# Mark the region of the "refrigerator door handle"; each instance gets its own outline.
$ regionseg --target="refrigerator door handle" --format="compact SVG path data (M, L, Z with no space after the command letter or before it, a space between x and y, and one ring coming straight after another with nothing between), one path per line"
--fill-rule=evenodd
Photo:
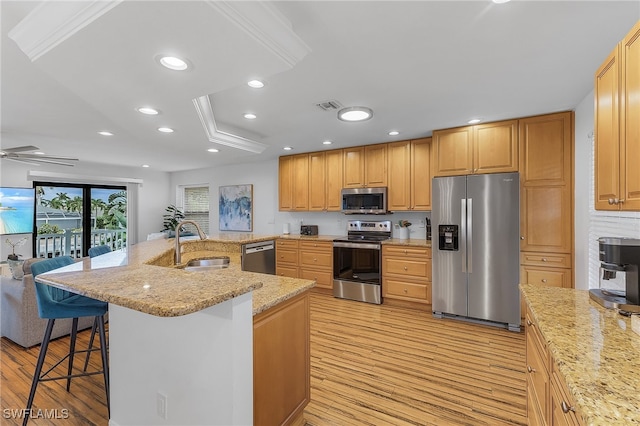
M467 219L466 221L467 213L467 199L462 198L461 201L461 216L459 238L459 243L462 262L462 272L465 273L467 272L467 258L466 253L467 237L466 239L467 231Z
M467 252L467 265L468 273L473 273L472 269L473 237L473 232L472 228L473 220L473 211L472 198L467 198L467 213L466 217L467 225L467 241L468 245Z

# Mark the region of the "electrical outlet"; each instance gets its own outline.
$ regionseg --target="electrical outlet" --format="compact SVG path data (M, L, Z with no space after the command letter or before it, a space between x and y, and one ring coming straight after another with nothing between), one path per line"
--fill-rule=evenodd
M420 220L419 223L419 228L425 228L425 222L424 220Z
M167 419L167 396L163 394L159 391L157 394L157 414L160 418L165 419Z

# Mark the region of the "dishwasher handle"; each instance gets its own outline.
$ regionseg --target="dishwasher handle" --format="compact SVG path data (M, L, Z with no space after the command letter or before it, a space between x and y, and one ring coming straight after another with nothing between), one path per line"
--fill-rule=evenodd
M251 247L246 247L245 250L245 254L249 254L256 253L269 250L274 250L274 246L273 242L268 244L259 245Z

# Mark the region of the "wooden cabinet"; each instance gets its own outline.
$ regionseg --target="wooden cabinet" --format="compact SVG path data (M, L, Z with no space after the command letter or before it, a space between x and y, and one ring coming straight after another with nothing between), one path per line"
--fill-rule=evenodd
M299 277L305 279L316 280L316 288L333 289L333 244L329 241L311 241L301 240L299 243Z
M254 425L290 425L303 423L303 410L310 400L310 325L309 292L307 291L253 317L253 373Z
M284 211L305 211L309 209L309 154L300 154L298 155L280 157L279 162L279 210Z
M518 171L518 120L510 120L450 129L433 131L434 171L434 176L445 176L464 175L478 173L497 173Z
M298 240L288 239L276 239L276 275L294 278L298 278Z
M332 151L309 153L309 211L341 211L341 191L343 183L343 154L342 150L330 150Z
M606 59L597 71L595 78L595 208L599 210L640 210L640 169L636 164L640 154L640 127L637 122L640 115L640 101L638 97L640 90L640 20Z
M388 209L392 211L415 210L427 211L431 209L431 138L424 138L419 140L403 141L388 144Z
M526 315L526 325L525 329L526 337L526 367L527 377L526 382L527 396L527 410L529 425L534 426L580 426L582 422L581 418L575 412L573 400L561 374L558 370L552 356L549 352L545 341L538 329L530 310L527 306Z
M316 281L316 288L323 289L333 289L333 245L331 241L285 239L281 238L276 240L276 275L297 278L307 279Z
M372 187L382 187L387 186L387 144L377 144L343 149L344 155L344 172L343 176L345 188Z
M429 305L431 304L431 279L432 275L431 248L415 246L393 245L382 245L382 294L385 299L392 299Z

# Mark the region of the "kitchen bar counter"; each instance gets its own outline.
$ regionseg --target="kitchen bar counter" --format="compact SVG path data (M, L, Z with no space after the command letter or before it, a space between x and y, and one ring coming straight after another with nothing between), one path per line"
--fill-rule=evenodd
M589 291L528 285L521 285L521 290L553 358L576 404L576 412L583 420L586 425L625 425L640 424L640 340L640 336L632 331L630 318L619 315L616 310L607 310L589 299Z
M253 290L253 315L259 313L314 286L314 281L281 277L240 271L240 244L269 240L274 237L254 237L249 234L240 234L235 237L201 240L186 240L182 242L183 252L182 258L183 264L190 260L215 256L230 256L229 268L204 272L192 272L173 267L174 240L155 240L143 242L131 247L128 253L116 251L92 259L88 258L52 273L38 276L38 281L96 299L160 317L180 316L199 311Z

